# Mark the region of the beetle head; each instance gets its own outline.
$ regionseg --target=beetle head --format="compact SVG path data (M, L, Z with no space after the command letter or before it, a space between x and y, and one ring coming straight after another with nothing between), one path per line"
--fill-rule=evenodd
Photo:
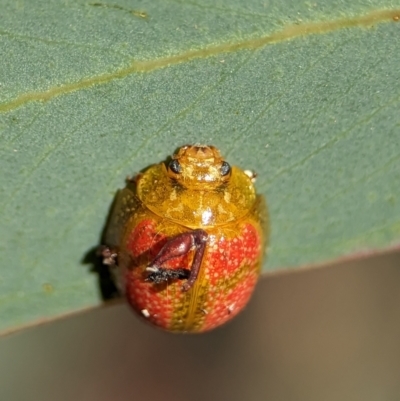
M169 177L179 182L181 185L195 189L208 189L216 187L228 181L231 175L231 168L229 164L223 160L218 149L210 145L202 145L197 144L193 145L187 145L180 148L173 156L167 167L167 173Z

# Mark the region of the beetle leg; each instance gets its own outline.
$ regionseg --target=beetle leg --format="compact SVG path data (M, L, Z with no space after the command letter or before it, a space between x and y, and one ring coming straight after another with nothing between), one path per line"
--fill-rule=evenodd
M206 243L208 238L208 234L203 230L199 229L193 231L194 235L194 246L197 248L194 255L189 277L186 283L184 283L182 287L182 291L186 292L193 286L197 278L202 262L206 246Z
M117 264L117 256L118 256L116 251L104 245L99 246L99 247L97 251L98 255L102 257L102 261L104 265L112 266L116 266Z
M138 180L144 175L141 173L139 173L132 176L127 176L125 180L126 183L129 184L137 184Z
M149 267L145 270L151 272L144 281L150 281L156 284L159 284L169 280L186 279L190 276L190 271L187 269L167 269L161 268Z
M169 279L179 278L177 279L187 278L187 282L182 287L182 291L188 291L194 284L199 273L208 237L208 235L203 229L198 229L180 234L172 238L163 246L158 254L146 269L150 274L148 277L149 280L158 283ZM187 269L168 269L162 268L163 264L173 258L185 255L194 248L195 250L192 265L188 276L185 270Z

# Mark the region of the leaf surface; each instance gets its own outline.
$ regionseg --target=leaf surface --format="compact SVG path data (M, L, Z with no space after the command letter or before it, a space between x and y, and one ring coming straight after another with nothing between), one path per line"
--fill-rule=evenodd
M266 195L270 211L272 236L265 272L322 262L355 252L385 248L400 243L400 75L400 3L386 0L343 2L336 1L300 2L292 0L250 1L117 1L110 3L51 0L10 1L0 0L0 162L2 177L0 184L0 249L2 264L0 271L0 331L89 307L101 303L97 277L81 264L85 253L97 244L115 191L123 186L125 177L167 157L178 145L195 142L216 144L230 162L258 172L257 190Z

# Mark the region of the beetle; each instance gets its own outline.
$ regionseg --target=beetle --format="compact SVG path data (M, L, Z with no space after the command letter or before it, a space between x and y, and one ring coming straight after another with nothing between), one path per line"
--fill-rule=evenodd
M248 302L258 279L269 234L268 214L264 198L256 193L254 185L255 174L231 165L223 159L218 149L212 145L195 145L181 146L169 161L153 165L133 179L127 181L127 186L117 193L104 237L105 245L102 249L103 262L109 265L118 287L133 308L141 317L158 327L173 332L203 332L221 325L236 316Z

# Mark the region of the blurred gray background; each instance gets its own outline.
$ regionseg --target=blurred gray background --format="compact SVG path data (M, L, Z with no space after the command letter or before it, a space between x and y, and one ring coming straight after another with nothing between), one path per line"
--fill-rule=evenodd
M392 253L362 260L331 265L326 267L263 277L250 304L236 320L222 328L203 335L175 335L161 332L140 322L124 304L95 310L31 329L0 339L0 401L29 400L105 400L187 401L219 400L346 401L400 401L400 253Z

